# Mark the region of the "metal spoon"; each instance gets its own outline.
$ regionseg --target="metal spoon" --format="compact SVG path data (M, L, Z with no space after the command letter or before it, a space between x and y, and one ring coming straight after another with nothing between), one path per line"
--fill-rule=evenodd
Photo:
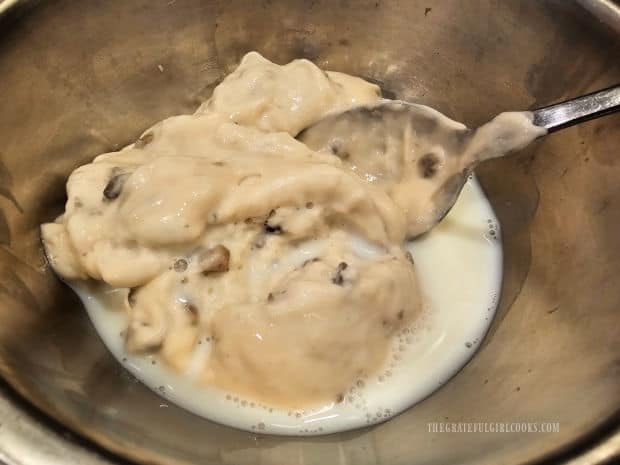
M314 150L329 152L339 157L353 170L370 182L383 186L408 215L408 233L411 238L427 232L448 213L456 201L470 173L478 163L521 149L542 135L620 110L620 84L606 89L530 112L513 112L503 113L475 130L471 130L426 106L399 101L385 101L373 107L358 107L345 112L329 116L302 131L297 138ZM399 190L402 184L407 184L407 198L403 198L404 192ZM415 189L415 198L411 199L410 190Z

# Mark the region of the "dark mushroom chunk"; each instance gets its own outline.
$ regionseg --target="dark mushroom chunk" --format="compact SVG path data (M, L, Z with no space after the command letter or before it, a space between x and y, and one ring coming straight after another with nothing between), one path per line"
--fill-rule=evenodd
M140 287L132 287L134 288L130 288L127 297L127 301L129 306L132 307L136 304L137 294L140 289Z
M311 259L309 259L304 261L301 266L302 268L306 266L311 263L314 263L320 261L320 258L316 257L315 257Z
M104 189L103 193L104 201L108 200L109 201L118 198L122 191L123 186L127 179L130 175L130 173L122 173L113 176L109 181Z
M275 210L272 209L268 215L266 220L264 222L264 230L267 234L271 234L278 235L284 233L283 228L279 225L270 223L271 218L275 215Z
M419 159L418 164L418 171L420 175L424 178L429 178L433 177L436 173L438 169L439 160L436 155L429 153L424 155Z
M343 286L344 285L344 281L343 272L348 268L348 264L345 262L341 262L337 267L335 275L332 278L332 283L339 286Z
M263 217L247 217L249 218L245 218L244 223L248 225L259 225L265 221Z
M185 303L184 308L188 315L190 320L190 324L193 326L197 326L199 319L199 311L197 307L193 304L189 302Z
M230 252L224 245L218 245L200 253L198 257L198 266L204 276L212 273L221 272L225 272L229 270Z
M270 234L279 235L283 233L283 228L279 225L270 225L269 223L265 223L264 229L267 234Z

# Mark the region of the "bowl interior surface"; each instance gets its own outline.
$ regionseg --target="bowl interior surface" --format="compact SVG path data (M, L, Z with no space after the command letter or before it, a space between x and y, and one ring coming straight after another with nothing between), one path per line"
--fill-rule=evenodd
M482 165L477 172L502 224L505 258L502 296L496 319L480 350L461 372L432 396L388 422L374 427L322 437L298 438L255 435L212 423L167 403L132 378L105 350L77 297L52 274L43 255L37 226L61 213L65 199L64 183L69 173L98 154L120 148L134 140L146 127L168 116L192 112L248 50L256 50L279 64L304 56L322 67L367 77L402 99L428 104L473 128L500 111L533 108L620 82L620 39L571 1L482 0L429 2L408 0L346 1L265 0L261 1L149 0L80 2L57 0L37 4L0 33L0 362L0 376L38 408L80 434L125 457L151 463L319 464L334 463L374 464L525 463L565 450L609 422L617 421L620 404L620 332L618 328L620 245L618 238L620 219L620 120L618 115L591 122L545 138L517 155ZM554 433L446 434L428 432L428 422L559 422L560 430Z

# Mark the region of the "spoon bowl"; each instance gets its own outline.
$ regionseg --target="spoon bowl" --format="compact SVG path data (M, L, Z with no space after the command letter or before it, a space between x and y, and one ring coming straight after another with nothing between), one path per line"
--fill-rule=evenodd
M425 233L443 219L454 205L469 175L479 163L522 149L535 139L548 133L591 119L613 113L620 109L620 84L606 89L531 112L504 112L474 131L427 106L407 102L387 100L372 107L359 107L327 117L302 131L297 138L314 150L333 154L338 157L355 172L368 181L392 189L391 196L407 213L409 238L413 238ZM409 189L415 185L415 198L402 198L395 184L405 178Z

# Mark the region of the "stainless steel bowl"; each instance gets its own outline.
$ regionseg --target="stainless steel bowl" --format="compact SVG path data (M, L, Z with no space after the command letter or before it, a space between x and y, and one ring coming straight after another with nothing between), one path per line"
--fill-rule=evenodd
M99 153L122 147L152 123L170 115L192 111L247 51L255 49L278 63L305 56L323 67L372 78L400 98L424 103L472 126L503 110L534 107L620 82L620 41L617 35L574 2L555 0L457 0L289 1L124 0L90 1L50 0L21 3L11 9L0 30L0 371L3 381L0 393L0 463L57 463L62 456L70 463L114 463L120 456L140 462L164 464L492 464L517 464L565 460L601 442L585 459L589 464L620 454L618 427L620 416L620 187L620 118L610 117L550 136L517 156L488 163L478 173L504 228L505 266L501 305L488 337L472 361L437 393L389 422L370 428L322 437L294 438L255 435L211 423L166 403L127 374L104 349L77 298L55 278L44 261L37 226L62 211L66 176ZM559 433L429 433L428 422L479 422L559 422ZM66 429L85 439L67 439L62 433Z

